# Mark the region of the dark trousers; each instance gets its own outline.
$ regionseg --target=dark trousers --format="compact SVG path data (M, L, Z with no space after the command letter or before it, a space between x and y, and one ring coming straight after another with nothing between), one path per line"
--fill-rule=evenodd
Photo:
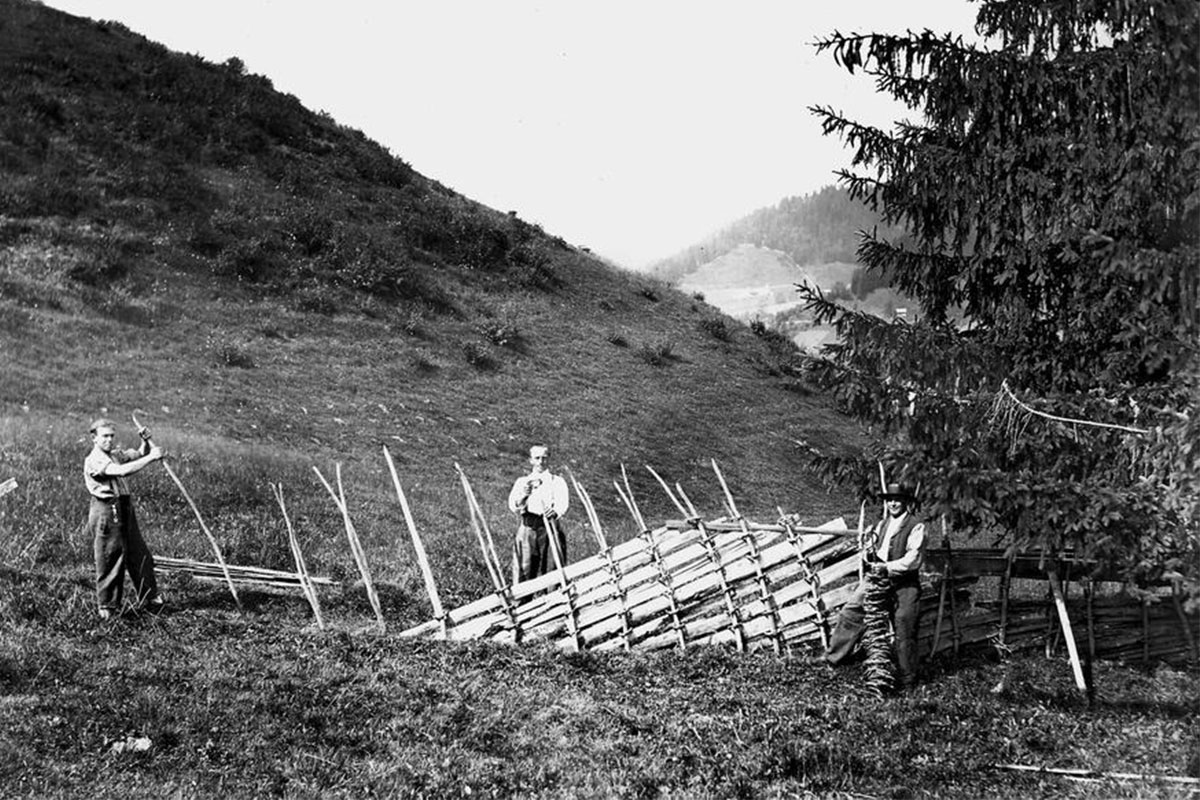
M895 637L895 648L898 684L903 687L912 685L917 678L918 666L917 634L918 628L920 587L918 582L902 580L894 584L889 592L892 601L890 610ZM845 662L855 653L865 628L863 602L865 589L861 584L841 610L826 653L826 661L835 665Z
M531 579L550 572L556 568L549 537L553 535L558 546L559 557L565 566L566 562L566 537L561 525L556 521L551 523L552 532L548 532L542 517L529 514L525 514L514 541L513 556L513 583Z
M157 595L157 588L153 558L140 533L130 496L122 496L112 500L91 499L87 529L93 534L98 604L100 608L119 612L122 604L124 577L127 571L133 585L137 604L142 606Z

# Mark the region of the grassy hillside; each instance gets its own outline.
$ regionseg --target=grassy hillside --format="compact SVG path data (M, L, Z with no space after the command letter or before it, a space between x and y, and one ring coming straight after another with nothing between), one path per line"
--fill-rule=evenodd
M489 589L453 465L469 473L500 542L512 531L503 500L531 442L546 442L595 497L612 542L634 533L610 485L624 463L649 520L675 515L642 464L681 484L705 514L722 513L708 459L717 458L744 513L769 520L781 507L815 521L858 508L852 491L826 492L805 471L798 441L829 451L863 446L857 432L791 374L792 347L759 326L755 332L655 280L619 272L510 213L484 208L421 175L365 137L277 92L234 60L220 66L170 52L121 27L69 17L24 0L0 0L0 481L15 476L19 489L0 498L0 792L4 797L778 797L855 792L881 796L1150 796L1186 796L1169 784L1080 784L991 770L995 760L1173 774L1188 771L1199 694L1194 675L1099 664L1099 704L1087 711L1061 660L939 662L917 694L883 703L866 699L853 671L832 674L792 659L709 650L667 654L567 655L541 648L411 642L396 632L430 614L381 451L394 453L447 606L468 601ZM118 420L129 443L133 409L152 429L233 564L288 568L285 528L269 484L281 484L311 570L343 582L321 593L330 630L316 630L300 597L243 589L240 611L222 587L168 575L168 614L97 620L81 471L90 419L103 412ZM157 465L133 477L141 524L156 554L211 559L208 545L177 489ZM381 595L388 630L376 631L336 512L313 471L332 480L336 462ZM568 515L572 556L592 552L578 512Z
M236 59L220 66L172 53L115 24L79 20L28 2L0 2L0 167L0 325L3 331L3 471L22 482L10 503L45 511L13 515L10 546L54 527L26 557L52 563L67 556L51 544L78 526L85 504L77 479L89 419L104 410L121 421L140 408L220 535L237 541L247 526L278 528L267 482L280 482L297 499L304 538L335 541L341 526L310 467L342 462L355 519L385 576L406 584L416 573L390 537L400 520L380 450L386 444L396 457L438 565L448 565L451 595L479 592L485 572L454 573L454 563L468 557L471 535L452 466L462 464L499 530L511 527L502 501L530 443L541 441L592 490L615 539L631 532L611 484L624 462L651 517L672 514L643 465L651 464L714 513L720 508L708 459L718 459L749 513L770 516L781 506L823 519L854 506L853 497L828 493L804 473L796 440L839 449L855 438L842 419L788 375L792 352L776 338L761 339L708 306L645 278L624 274L513 215L482 207L414 171L370 140L272 90L268 78L244 74ZM150 474L139 481L148 525L167 534L193 528L172 484ZM346 553L317 553L316 569L333 570ZM589 541L578 524L571 541Z

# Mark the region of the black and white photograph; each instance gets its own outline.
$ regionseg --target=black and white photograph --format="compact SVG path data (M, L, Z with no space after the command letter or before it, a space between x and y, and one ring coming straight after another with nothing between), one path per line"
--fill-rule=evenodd
M1194 0L749 0L393 0L0 0L0 798L126 798L472 798L669 800L999 798L1200 798L1200 5Z

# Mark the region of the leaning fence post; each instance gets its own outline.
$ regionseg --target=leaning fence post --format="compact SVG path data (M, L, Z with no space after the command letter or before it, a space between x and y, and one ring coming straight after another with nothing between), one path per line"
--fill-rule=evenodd
M281 484L272 485L272 489L283 515L289 539L289 543L297 569L297 576L301 584L302 590L314 614L319 629L324 630L325 626L316 590L309 573L295 532L286 508Z
M426 551L415 524L407 499L403 490L391 454L385 445L383 451L413 544L435 618L441 627L442 636L446 637L447 621L438 592Z
M349 515L341 479L340 464L335 464L336 479L338 484L338 492L329 484L316 466L312 468L334 501L343 518L345 529L352 553L366 589L369 601L375 614L381 630L386 630L386 623L383 615L378 597L375 591L369 568L358 536Z
M217 561L221 568L229 589L239 610L243 608L217 541L205 523L197 506L176 474L167 461L163 460L164 469L180 490L195 515L200 526L212 546Z

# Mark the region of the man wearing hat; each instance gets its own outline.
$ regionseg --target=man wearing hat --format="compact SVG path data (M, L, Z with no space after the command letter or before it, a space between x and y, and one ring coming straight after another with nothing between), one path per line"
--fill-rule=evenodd
M918 665L917 634L920 588L919 571L922 564L926 535L924 523L917 520L911 511L916 499L910 488L895 483L888 483L884 491L885 518L873 528L863 555L865 568L876 575L886 575L890 580L889 593L892 599L892 623L894 628L898 686L903 689L911 687L916 682ZM854 652L864 632L864 585L861 581L859 587L841 610L825 656L828 663L835 665L844 663Z
M132 581L138 606L153 612L159 611L164 603L157 589L153 558L140 533L126 478L163 457L163 450L150 441L149 431L143 427L139 431L142 441L140 450L123 450L115 447L115 424L101 417L92 423L90 430L93 446L84 463L85 484L91 497L87 528L93 535L99 615L105 621L119 614L122 606L124 577L127 571Z

